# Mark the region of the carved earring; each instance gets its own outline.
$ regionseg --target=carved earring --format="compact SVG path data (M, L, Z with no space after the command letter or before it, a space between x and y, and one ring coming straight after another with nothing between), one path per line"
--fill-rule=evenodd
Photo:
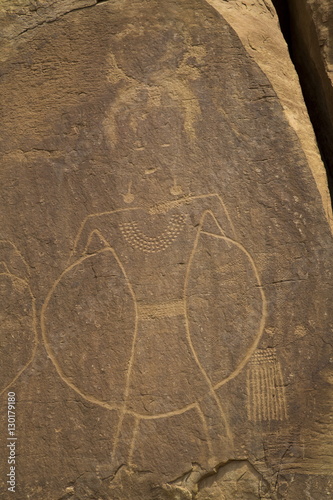
M177 196L183 194L183 190L181 186L178 184L177 183L175 176L174 178L173 185L170 190L170 193L175 196Z
M124 195L122 195L125 203L129 204L133 202L134 200L134 196L132 192L131 193L132 181L130 181L129 184L127 193Z

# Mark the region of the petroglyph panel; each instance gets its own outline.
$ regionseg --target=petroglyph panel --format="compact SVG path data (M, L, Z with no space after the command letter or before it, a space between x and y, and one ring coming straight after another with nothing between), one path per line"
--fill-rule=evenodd
M226 21L209 3L202 0L39 1L38 8L5 1L11 13L3 19L11 25L0 43L11 42L1 51L3 111L2 166L0 170L0 290L5 308L1 312L1 406L6 405L6 390L16 392L19 405L20 459L18 498L36 500L103 498L122 500L180 497L227 496L223 488L230 477L230 494L234 500L240 481L246 493L274 498L297 482L300 490L294 500L304 500L307 489L297 478L302 471L317 479L323 469L328 489L331 447L323 442L331 429L332 241L325 208L301 146L270 83ZM5 415L0 413L0 449L6 432ZM0 496L6 498L5 476L0 476ZM240 6L240 2L224 2L226 11ZM288 80L275 60L275 73ZM0 470L8 465L0 452ZM262 23L267 9L261 8Z

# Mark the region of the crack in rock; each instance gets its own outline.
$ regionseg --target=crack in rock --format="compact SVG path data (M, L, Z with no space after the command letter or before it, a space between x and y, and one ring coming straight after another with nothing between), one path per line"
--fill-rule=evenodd
M111 0L81 0L81 5L77 5L75 1L73 6L69 5L67 1L65 5L60 5L55 8L53 4L50 5L46 2L38 8L30 9L26 11L16 13L15 11L11 12L12 21L9 23L5 20L5 26L6 28L0 36L0 38L7 39L16 39L24 34L34 30L39 27L44 25L53 23L70 13L87 9L109 2ZM15 29L15 24L20 31L14 32L9 28L11 27ZM2 13L0 9L0 15L4 14L4 20L7 13L5 9Z

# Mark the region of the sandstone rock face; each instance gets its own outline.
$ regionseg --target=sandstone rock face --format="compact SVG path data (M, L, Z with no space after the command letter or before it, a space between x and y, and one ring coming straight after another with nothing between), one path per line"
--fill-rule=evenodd
M178 500L321 499L333 494L333 447L328 437L333 431L332 272L332 235L324 173L294 73L285 75L295 91L294 104L283 94L287 83L281 75L290 65L272 4L253 0L247 27L242 2L207 3L203 0L129 0L37 2L33 6L24 0L2 4L3 40L1 90L3 109L0 228L1 336L1 498L44 500ZM268 69L275 39L282 71ZM261 37L272 27L272 37L265 49L259 50ZM252 25L257 16L261 20L258 40Z
M318 69L324 67L323 56L328 69L328 56L320 53L320 47L328 45L329 33L324 31L324 24L319 25L323 31L321 44L310 29L306 30L305 26L313 22L302 2L296 0L284 1L275 0L275 5L284 7L283 13L286 19L281 15L280 23L273 4L270 0L208 0L211 5L218 10L237 33L250 57L254 59L270 81L278 97L290 126L294 129L298 137L319 190L328 219L332 221L332 203L327 187L327 174L323 168L322 160L314 133L303 98L298 75L290 58L287 45L281 31L280 25L282 21L290 28L291 33L288 37L292 39L289 49L294 55L294 59L298 62L297 66L302 73L302 81L308 89L308 98L311 109L311 118L318 121L319 137L326 136L320 149L326 151L324 144L330 144L331 126L326 113L331 113L332 101L329 88L326 99L319 89L324 85L323 81L327 79L326 73ZM329 149L327 149L327 162L329 167ZM318 104L314 97L318 94ZM315 61L315 68L310 61Z

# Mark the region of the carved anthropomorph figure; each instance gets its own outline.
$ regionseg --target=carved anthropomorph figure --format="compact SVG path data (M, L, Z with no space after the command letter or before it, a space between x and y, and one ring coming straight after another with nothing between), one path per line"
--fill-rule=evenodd
M198 78L201 74L192 61L204 61L205 49L194 45L187 49L185 37L167 39L169 43L177 45L178 67L152 60L149 72L138 62L142 54L136 50L135 40L141 40L142 32L133 25L129 30L116 36L115 55L110 56L110 85L116 90L104 126L110 146L112 180L108 200L100 200L106 209L88 215L83 221L76 237L68 266L51 288L42 309L42 332L48 353L62 379L85 399L117 413L112 456L115 466L120 463L151 465L146 456L150 447L140 445L150 423L163 424L165 430L172 421L172 432L164 432L176 455L178 445L187 450L195 442L198 453L191 461L209 459L215 464L232 456L233 437L228 418L228 402L220 400L219 388L238 375L256 349L264 328L265 301L254 259L239 241L222 198L214 187L216 183L213 175L209 178L195 171L198 167L196 124L201 111L199 99L183 75L191 69L190 78ZM191 431L183 426L188 414L191 414ZM131 47L131 56L122 53L128 42Z
M118 430L115 434L113 456L117 457L117 448L127 416L134 417L133 433L128 442L128 456L121 459L130 463L136 450L136 441L142 420L165 419L191 411L195 411L198 429L205 434L205 446L213 462L231 455L233 436L225 413L226 402L221 401L217 393L218 388L240 372L258 344L264 325L264 298L255 264L249 253L235 238L230 219L220 197L213 193L205 195L177 196L157 204L120 209L87 216L77 236L70 264L51 289L43 308L43 325L44 339L50 356L63 380L88 400L119 412ZM129 190L124 200L136 201ZM175 182L170 184L171 192L177 191Z

